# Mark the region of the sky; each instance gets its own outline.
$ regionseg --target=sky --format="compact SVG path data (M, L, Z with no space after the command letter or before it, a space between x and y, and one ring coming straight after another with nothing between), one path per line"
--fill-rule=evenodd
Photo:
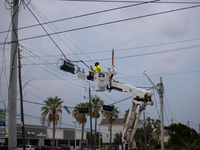
M88 90L90 84L92 97L96 95L107 105L117 102L115 105L120 112L119 117L122 118L126 110L130 108L132 98L127 99L131 94L112 90L111 92L94 92L94 82L77 78L77 74L62 71L59 67L65 58L71 61L77 61L82 60L85 64L78 62L73 63L82 69L84 69L87 76L89 70L88 66L93 65L97 60L105 73L111 66L112 49L114 49L114 63L117 74L112 78L116 81L149 90L152 86L147 77L143 75L143 69L156 86L160 81L160 77L162 77L164 88L164 125L167 126L173 123L181 123L189 126L199 132L200 125L200 94L199 90L200 80L200 68L198 64L200 64L200 32L199 28L200 22L200 4L198 0L193 0L191 4L189 0L162 0L158 2L147 3L137 2L117 2L81 1L49 0L24 0L20 7L18 26L19 46L21 50L22 78L24 104L25 124L41 125L40 121L41 109L43 101L50 97L58 96L64 101L63 105L67 106L71 111L77 104L87 102L89 94ZM0 109L8 108L8 91L10 60L10 48L11 32L8 32L11 21L11 7L3 0L0 3L0 97ZM145 117L149 117L155 119L159 119L160 113L160 104L159 97L156 91L151 89L153 93L152 99L154 102L154 106L147 106L145 112ZM72 121L76 120L63 109L62 122L61 128L75 128ZM17 104L17 123L20 123L20 102L18 99ZM89 117L88 121L84 128L89 128ZM99 125L103 117L102 116L98 120ZM77 124L77 128L81 129L81 126ZM18 93L17 99L20 98Z

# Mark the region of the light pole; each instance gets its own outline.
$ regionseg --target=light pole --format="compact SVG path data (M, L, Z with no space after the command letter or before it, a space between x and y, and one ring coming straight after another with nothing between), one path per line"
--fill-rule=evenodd
M75 148L74 146L75 150L76 150L76 122L72 121L75 125Z
M160 112L161 128L161 150L164 150L164 121L163 106L163 98L164 88L162 80L162 77L160 77L160 83L156 86L152 81L147 75L145 72L147 71L145 70L144 69L143 73L146 77L147 76L148 79L155 89L159 95L160 101Z
M93 150L93 146L92 137L92 120L91 111L92 113L91 106L91 97L92 99L91 95L90 86L90 81L89 83L89 104L90 118L90 131L91 145L91 150ZM83 98L86 99L86 97Z
M101 140L100 135L100 124L98 124L99 126L99 150L101 150L101 141L100 138Z

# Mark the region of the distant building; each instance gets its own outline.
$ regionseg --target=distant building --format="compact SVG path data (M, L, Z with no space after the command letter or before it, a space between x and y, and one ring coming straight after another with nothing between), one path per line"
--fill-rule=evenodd
M108 119L103 119L100 124L100 132L102 136L102 142L105 146L105 144L109 144L110 142L110 124ZM115 119L117 120L113 122L112 125L112 143L114 142L115 134L118 133L122 132L122 134L125 127L124 118L118 118L120 119Z
M169 140L170 136L169 136L168 132L165 131L164 134L164 143L167 144ZM151 134L155 140L157 138L157 134L154 132L151 133ZM161 138L161 134L159 134L159 141Z
M42 146L44 145L48 145L50 146L52 141L53 129L46 126L29 125L25 125L25 134L26 144ZM56 128L55 137L56 142L55 145L63 144L67 144L68 145L73 149L74 149L75 143L75 136L76 138L76 148L79 149L81 145L81 135L82 131L80 130L76 130L75 132L75 128ZM22 132L21 127L18 123L17 128L17 145L21 145L22 143ZM8 131L8 126L6 126L6 137L4 145L8 145L8 139L9 135ZM83 141L84 145L88 145L87 142L86 135L86 131L84 131ZM76 137L75 135L76 133Z

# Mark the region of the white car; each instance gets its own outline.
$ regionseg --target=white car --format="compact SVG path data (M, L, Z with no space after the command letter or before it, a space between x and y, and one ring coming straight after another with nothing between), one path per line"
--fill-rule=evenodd
M25 148L27 150L35 150L35 147L32 145L26 145ZM17 150L23 150L23 145L19 145L18 147L17 145Z

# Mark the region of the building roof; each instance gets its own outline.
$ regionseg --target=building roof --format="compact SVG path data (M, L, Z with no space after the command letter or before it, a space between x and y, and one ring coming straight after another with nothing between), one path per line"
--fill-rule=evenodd
M168 136L168 132L166 131L164 131L164 136ZM152 136L156 136L158 135L154 132L152 132L151 134ZM160 132L159 137L161 134Z
M122 124L126 124L124 122L124 118L119 118L115 120L112 124L114 125L115 123L115 125L120 124L118 125ZM109 124L109 119L103 119L100 124L101 125L109 125L110 123Z

